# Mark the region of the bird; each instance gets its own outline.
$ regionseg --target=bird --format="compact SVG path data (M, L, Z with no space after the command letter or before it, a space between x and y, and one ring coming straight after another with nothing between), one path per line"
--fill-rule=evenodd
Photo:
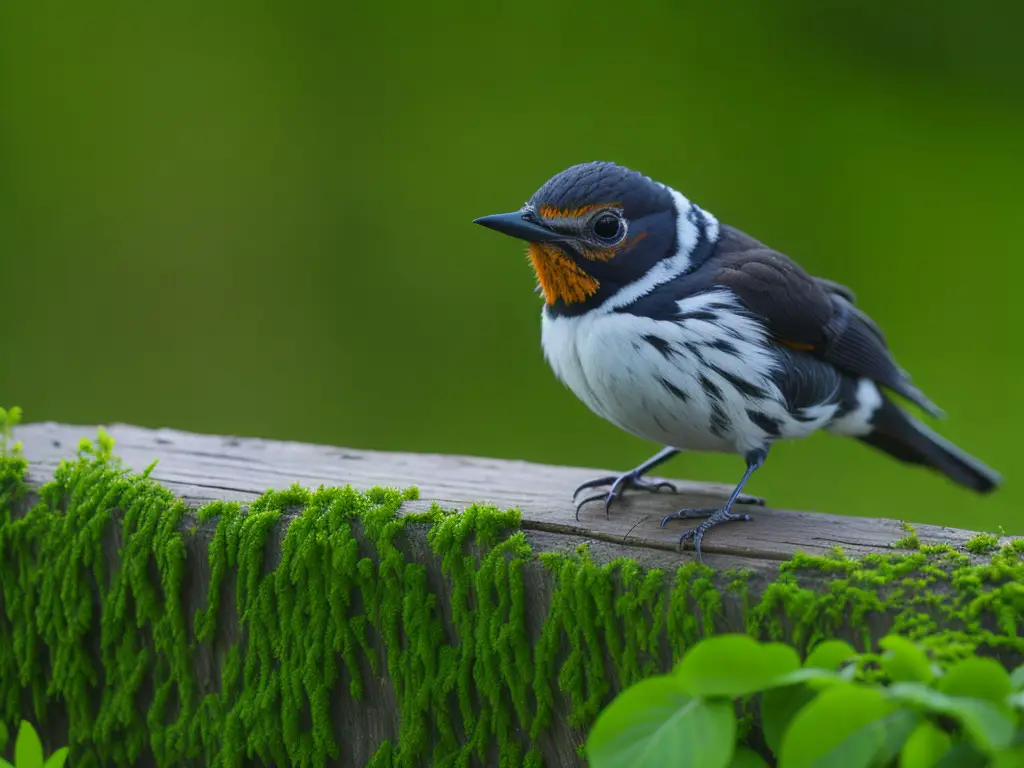
M982 495L1002 485L1001 475L930 428L897 402L902 397L936 419L946 415L919 389L895 359L882 328L860 307L852 289L829 279L811 275L792 258L724 222L670 186L615 162L595 161L572 165L551 177L516 211L478 217L474 223L524 242L542 297L541 348L556 378L597 415L629 434L662 446L658 453L627 472L582 483L573 494L574 503L583 490L609 487L578 502L575 515L587 503L604 500L605 513L625 491L675 491L671 483L646 479L651 470L681 452L710 452L742 456L746 471L721 507L680 509L661 520L702 520L679 535L678 549L690 538L701 562L703 536L716 525L753 518L733 507L764 505L764 500L741 492L778 440L802 439L820 431L856 439L906 464L929 468Z

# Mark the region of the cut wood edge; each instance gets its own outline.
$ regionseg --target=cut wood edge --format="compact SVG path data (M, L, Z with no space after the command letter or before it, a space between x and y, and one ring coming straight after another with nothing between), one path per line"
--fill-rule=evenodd
M681 507L713 506L722 503L732 490L727 485L666 478L677 485L678 493L631 492L615 502L607 517L600 502L583 508L577 521L571 495L579 483L614 471L467 456L376 451L255 438L195 434L171 429L149 429L116 423L106 429L115 441L115 450L127 466L139 471L158 459L152 476L194 506L217 500L252 501L269 488L281 488L296 483L306 487L350 485L361 491L374 486L419 487L421 503L436 503L445 508L464 509L473 503L520 510L524 528L582 536L678 553L679 535L689 526L673 521L662 528L662 518ZM902 520L844 516L745 505L754 520L715 527L705 538L702 546L706 562L714 565L719 555L777 562L788 560L798 552L822 556L838 547L853 558L893 551L893 544L908 535ZM98 427L40 422L19 426L15 431L33 470L43 481L62 459L71 459L81 438L95 439ZM924 545L946 544L960 548L978 533L965 529L914 523L917 540ZM683 562L696 558L691 545L678 554ZM1001 536L1000 545L1014 537Z

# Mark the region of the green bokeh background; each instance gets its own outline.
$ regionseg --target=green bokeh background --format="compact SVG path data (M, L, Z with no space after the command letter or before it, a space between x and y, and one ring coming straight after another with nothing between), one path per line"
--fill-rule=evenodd
M1024 68L1018 40L1024 7L936 3L793 2L784 4L551 2L524 1L506 5L410 3L90 4L5 3L0 11L0 238L5 322L0 353L0 403L22 405L29 419L92 423L112 421L396 450L454 452L626 469L657 450L594 417L549 373L539 347L540 300L521 245L470 223L474 216L516 208L548 177L574 162L610 158L670 184L718 216L797 258L811 271L847 283L886 330L900 362L950 415L938 429L1003 472L1009 487L986 499L829 434L779 446L748 488L778 506L1024 532L1024 516L1014 495L1017 445L1022 431L1020 281L1024 156ZM687 455L666 466L666 474L734 483L743 467L736 457Z

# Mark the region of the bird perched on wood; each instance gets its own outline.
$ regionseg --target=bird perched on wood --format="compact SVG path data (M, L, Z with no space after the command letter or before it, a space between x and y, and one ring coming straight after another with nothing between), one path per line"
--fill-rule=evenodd
M576 488L574 501L583 490L609 485L608 491L582 499L577 507L603 498L606 510L625 489L656 490L673 487L643 477L680 450L739 453L747 469L726 503L718 509L683 509L663 519L708 518L681 535L679 546L692 536L699 557L704 534L715 524L751 518L733 511L734 504L764 503L740 492L778 439L803 438L818 430L854 437L902 461L935 469L967 488L986 494L1002 482L999 475L898 407L888 392L903 396L937 418L943 415L895 362L880 327L858 307L852 290L829 280L811 276L792 259L722 222L674 189L612 162L590 162L570 167L545 182L519 211L480 217L474 222L524 241L543 296L542 349L554 374L594 412L627 432L666 447L622 476L597 478Z

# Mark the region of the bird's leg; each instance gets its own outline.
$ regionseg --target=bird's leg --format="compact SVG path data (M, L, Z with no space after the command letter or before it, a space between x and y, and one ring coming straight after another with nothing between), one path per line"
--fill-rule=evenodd
M680 536L679 544L680 550L687 538L693 537L698 558L702 562L701 546L703 535L712 527L721 523L741 520L746 521L752 520L749 514L731 513L731 507L738 501L742 489L751 476L764 462L767 456L768 448L748 452L745 456L747 467L744 475L723 507L716 509L705 508L693 509L682 509L665 517L662 522L663 527L670 519L690 519L700 517L707 517L707 519L694 528L687 530Z
M598 493L585 498L576 505L576 519L579 520L579 512L582 506L590 502L604 500L606 516L609 512L611 502L620 495L626 488L632 488L654 492L665 489L675 492L675 485L666 481L650 481L642 479L642 476L678 453L680 449L665 447L654 456L628 472L617 476L607 476L588 481L577 487L573 495L574 502L580 491L605 485L612 485L608 493Z
M581 507L590 502L604 500L606 514L608 516L611 502L618 497L628 488L655 492L665 489L675 493L677 488L669 481L654 481L644 480L642 476L678 453L679 449L666 447L645 462L624 474L607 476L588 481L577 487L573 495L574 502L581 491L605 485L612 485L608 493L599 493L588 496L578 503L575 511L577 521ZM765 502L763 498L748 495L740 493L732 499L732 503L764 506ZM715 510L708 510L708 515Z

